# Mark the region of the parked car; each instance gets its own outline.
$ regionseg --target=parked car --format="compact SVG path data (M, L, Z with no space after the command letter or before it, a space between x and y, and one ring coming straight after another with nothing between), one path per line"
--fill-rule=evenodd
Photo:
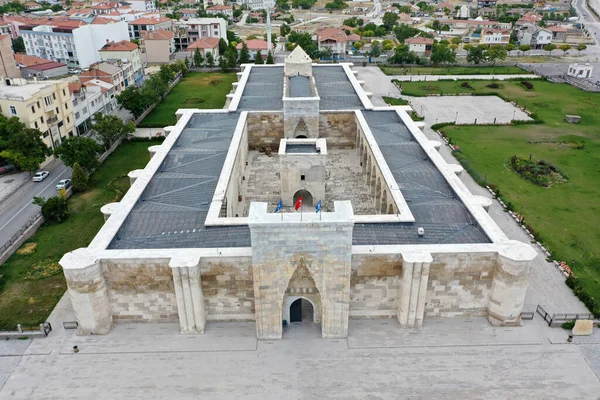
M12 164L7 164L0 166L0 175L3 174L15 171L16 169L16 167Z
M40 182L44 180L49 174L49 172L47 171L38 171L33 177L33 181L36 182Z
M59 190L64 188L66 190L70 188L71 186L71 179L63 179L58 182L56 186L56 190Z

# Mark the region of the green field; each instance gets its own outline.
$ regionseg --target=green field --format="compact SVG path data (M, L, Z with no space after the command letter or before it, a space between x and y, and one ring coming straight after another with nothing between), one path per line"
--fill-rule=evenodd
M488 182L496 185L500 190L502 196L514 204L517 212L522 209L526 222L536 230L556 259L566 261L570 264L587 292L599 300L600 294L600 143L600 94L584 92L566 84L555 84L544 81L530 81L535 86L530 92L516 81L501 82L502 88L493 90L486 87L491 81L468 82L475 88L472 92L497 92L534 112L545 123L513 126L448 126L442 129L462 151L476 171L483 176L488 170ZM511 156L529 157L531 153L533 160L544 160L559 166L569 177L569 181L547 188L538 186L520 177L509 168L508 163ZM459 82L411 82L402 84L405 91L414 94L463 92ZM564 119L565 114L573 114L582 116L580 124L567 124Z
M537 90L538 84L545 83L540 80L536 80L524 79L523 81L531 82L534 86L533 92L527 92L523 86L519 84L521 80L501 81L484 81L474 80L442 81L420 82L405 82L395 81L401 89L403 95L412 96L424 96L434 94L452 95L457 94L473 94L477 95L488 94L497 94L508 100L520 101L528 97L537 98L539 91ZM495 84L499 85L498 89L487 87ZM462 86L466 81L470 87L466 87ZM559 112L559 109L554 110Z
M387 75L481 75L504 74L529 74L529 72L515 66L460 66L438 67L426 67L418 66L403 68L405 67L380 66L380 69Z
M58 261L66 253L89 244L105 221L99 209L105 204L119 200L129 187L128 172L145 166L149 160L148 147L156 142L136 142L123 143L101 166L90 178L88 191L73 196L68 200L71 216L61 224L44 224L17 252L36 246L31 254L15 254L0 267L0 330L7 329L15 330L18 323L29 326L44 322L66 289L65 279Z
M141 127L163 127L176 124L177 120L175 114L178 109L183 108L218 109L223 108L226 100L226 96L230 91L232 87L232 83L237 81L236 73L204 72L189 72L138 126Z

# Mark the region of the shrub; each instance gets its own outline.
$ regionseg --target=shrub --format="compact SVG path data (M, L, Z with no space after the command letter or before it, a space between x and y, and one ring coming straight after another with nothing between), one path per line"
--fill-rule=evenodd
M520 158L515 155L510 160L511 167L517 174L535 184L545 187L550 187L552 184L564 182L568 177L561 169L554 165L543 160L540 160L536 162L526 158Z
M534 87L532 83L527 81L521 81L520 84L526 88L528 90L532 90Z
M88 188L88 176L78 163L74 163L72 170L72 187L74 192L85 192Z
M585 291L578 279L573 274L566 279L566 284L572 289L574 293L586 306L590 311L596 318L600 317L600 304L595 298Z
M562 324L562 328L568 330L569 330L573 329L575 325L575 321L573 320L569 321L568 321Z
M41 206L42 212L43 217L48 221L57 222L63 222L69 215L67 200L65 196L61 194L47 199L40 197L34 197L33 203Z
M462 84L461 82L461 87L470 89L474 89L473 88L469 83L470 82L463 82Z
M199 97L189 97L191 98L187 98L184 100L184 104L196 104L203 103L205 100L203 98Z
M485 86L492 89L497 89L501 88L501 85L498 83L492 83Z

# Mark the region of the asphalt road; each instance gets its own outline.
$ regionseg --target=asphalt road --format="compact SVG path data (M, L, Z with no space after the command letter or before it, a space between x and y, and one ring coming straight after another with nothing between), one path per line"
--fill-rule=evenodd
M25 186L3 201L0 205L0 246L4 245L24 224L40 210L39 206L32 204L33 197L38 196L47 198L56 195L57 192L55 186L59 180L71 177L71 170L61 163L51 171L49 176L43 182L29 182Z

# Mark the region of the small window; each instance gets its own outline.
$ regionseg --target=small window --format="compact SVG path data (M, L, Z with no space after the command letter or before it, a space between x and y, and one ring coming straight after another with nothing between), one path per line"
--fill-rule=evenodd
M75 117L76 119L80 118L80 113L78 112L75 113Z
M53 95L52 94L54 100L56 100L56 95L54 92Z
M66 92L64 88L62 91L63 92L63 96L66 96Z
M67 117L67 123L70 123L70 119L71 118Z
M305 181L305 175L303 174L301 174L301 178L300 176L301 181Z
M35 106L31 106L32 113L35 113Z
M37 105L38 109L42 108L40 107L40 103L41 102L37 101Z
M56 114L59 114L59 108L58 107L56 108L55 109Z
M49 131L47 131L43 133L43 137L45 138L49 136Z
M68 103L65 103L65 109L68 109Z
M41 119L41 123L44 123L44 118L42 115Z
M13 115L17 115L17 112L15 107L11 105L10 108L10 113Z
M35 128L37 129L38 127L38 123L36 120L34 123Z

